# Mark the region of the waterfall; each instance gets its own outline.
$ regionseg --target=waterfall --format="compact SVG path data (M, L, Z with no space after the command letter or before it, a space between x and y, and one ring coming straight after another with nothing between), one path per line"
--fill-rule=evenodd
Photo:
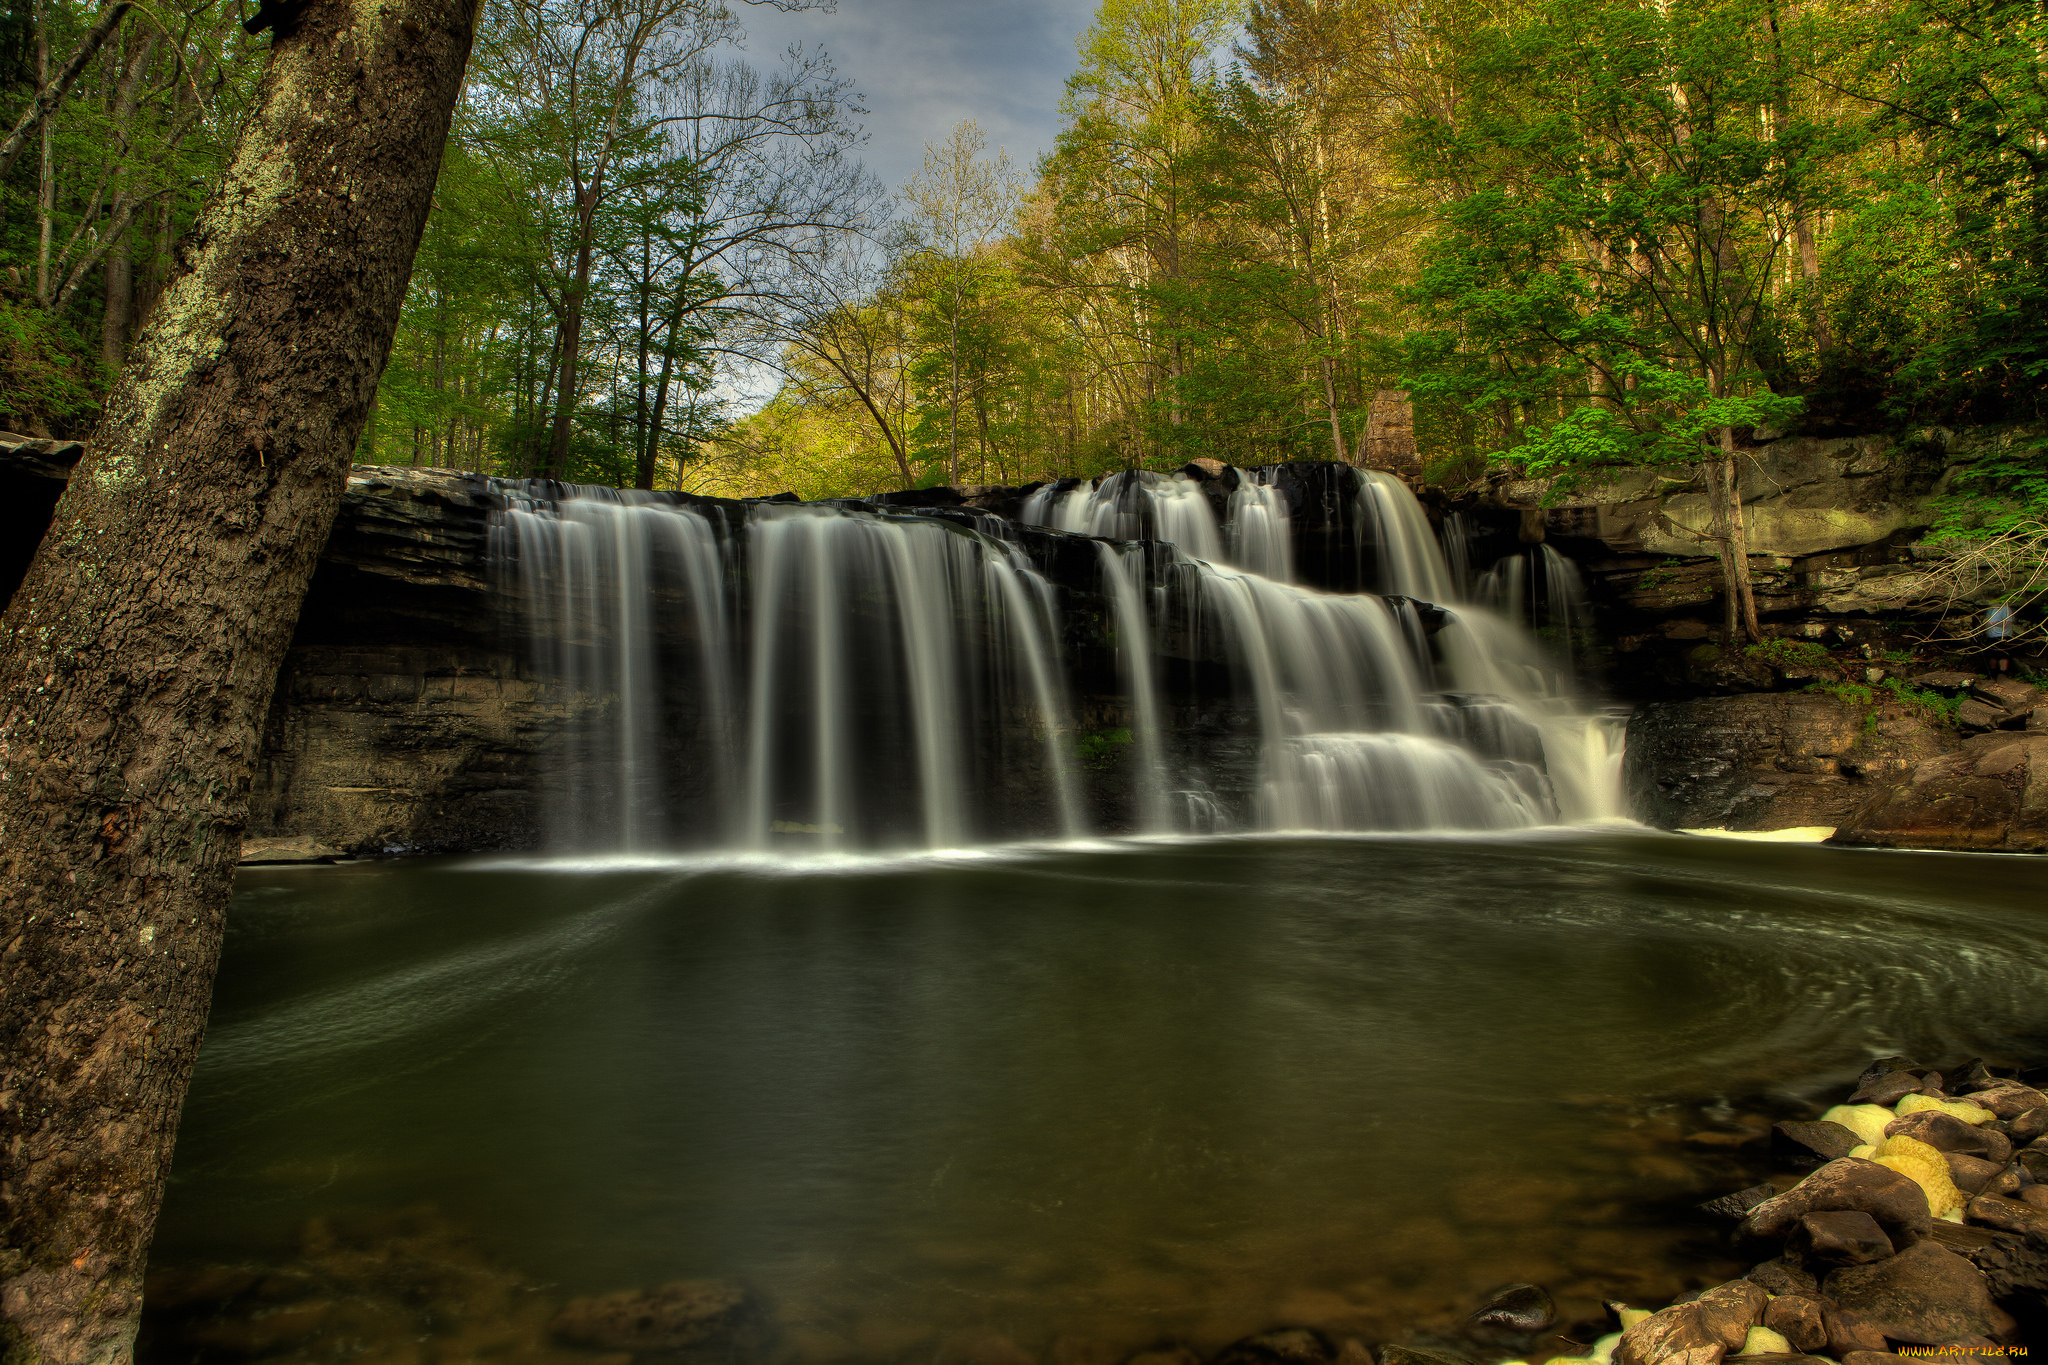
M498 584L519 617L559 732L550 756L551 826L566 847L641 852L690 845L743 849L955 848L991 840L1130 831L1501 829L1617 815L1619 728L1578 702L1570 663L1514 619L1509 566L1486 579L1504 594L1497 609L1462 603L1423 510L1400 480L1370 471L1295 465L1236 473L1220 482L1141 471L1035 489L1015 522L965 508L899 508L862 503L741 502L502 480L492 539ZM1370 558L1379 593L1328 592L1294 582L1298 505L1307 505ZM1584 629L1584 602L1562 558L1544 565L1547 604L1571 602L1570 631Z
M1250 572L1278 582L1293 582L1294 576L1289 508L1269 469L1249 471L1230 496L1229 509L1232 563Z

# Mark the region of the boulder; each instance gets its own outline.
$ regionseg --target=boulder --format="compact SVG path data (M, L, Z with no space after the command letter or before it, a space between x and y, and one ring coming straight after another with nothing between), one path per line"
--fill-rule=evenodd
M2000 1120L2013 1120L2027 1111L2048 1106L2048 1096L2039 1090L2011 1079L1994 1079L1972 1087L1966 1094L1969 1099L1990 1108Z
M1822 1211L1801 1216L1793 1243L1807 1252L1810 1260L1829 1265L1857 1265L1883 1259L1894 1254L1894 1247L1874 1218L1860 1211Z
M765 1322L757 1301L743 1285L727 1280L678 1281L658 1288L576 1298L567 1303L551 1322L550 1332L564 1344L614 1351L670 1351L708 1347L741 1349L758 1343L765 1334Z
M1969 1222L2022 1236L2035 1246L2048 1248L2048 1213L2028 1202L1989 1194L1971 1199L1965 1213Z
M1696 1205L1700 1210L1714 1216L1739 1221L1760 1204L1777 1196L1780 1192L1777 1186L1767 1183L1746 1188Z
M1829 1161L1846 1156L1861 1141L1857 1134L1839 1123L1820 1121L1813 1122L1788 1121L1775 1124L1772 1131L1772 1149L1775 1154L1800 1161Z
M2016 1145L2025 1145L2048 1135L2048 1105L2026 1110L2007 1121L2006 1130L2009 1137Z
M1885 1352L1890 1348L1882 1330L1859 1313L1834 1306L1824 1308L1823 1319L1828 1338L1828 1352L1840 1359L1846 1360L1850 1352L1866 1351Z
M1524 1333L1540 1331L1554 1323L1556 1316L1555 1305L1547 1291L1537 1285L1521 1283L1505 1286L1491 1294L1480 1308L1470 1315L1468 1320L1476 1325Z
M1774 1298L1766 1307L1762 1324L1784 1337L1794 1350L1804 1353L1826 1350L1828 1343L1824 1305L1816 1299L1802 1295L1783 1295Z
M1999 1336L2011 1329L2012 1320L1994 1305L1982 1273L1962 1256L1927 1241L1906 1248L1890 1258L1869 1264L1843 1267L1828 1273L1823 1290L1845 1310L1859 1314L1891 1340L1923 1344L1939 1344L1972 1335Z
M1818 1294L1818 1280L1805 1266L1796 1253L1781 1259L1764 1262L1752 1268L1745 1277L1772 1295L1793 1295L1812 1296Z
M1970 689L1973 696L1998 710L2008 717L2024 717L2042 702L2042 696L2036 688L2016 678L2008 676L1992 675L1975 680Z
M1690 1303L1666 1308L1641 1320L1624 1330L1612 1356L1614 1365L1718 1365L1731 1349L1731 1344L1702 1321L1697 1305Z
M1750 1237L1781 1239L1789 1235L1802 1217L1812 1212L1853 1211L1871 1215L1895 1248L1909 1246L1926 1236L1932 1221L1926 1195L1913 1179L1864 1158L1845 1157L1825 1164L1784 1194L1755 1207L1744 1221L1739 1232Z
M1920 1092L1926 1083L1919 1077L1909 1072L1894 1071L1864 1082L1847 1100L1848 1105L1873 1104L1890 1108L1907 1095Z
M1726 1343L1731 1350L1740 1349L1750 1329L1760 1324L1770 1296L1762 1287L1746 1279L1732 1281L1706 1291L1691 1305L1698 1311L1702 1325Z
M1974 1156L2001 1166L2012 1156L2011 1141L2002 1133L1967 1123L1950 1114L1928 1109L1905 1114L1888 1124L1885 1130L1887 1136L1910 1136L1942 1152Z
M2001 1164L1958 1153L1948 1153L1945 1158L1954 1184L1966 1195L1977 1195L1998 1178L2005 1167Z

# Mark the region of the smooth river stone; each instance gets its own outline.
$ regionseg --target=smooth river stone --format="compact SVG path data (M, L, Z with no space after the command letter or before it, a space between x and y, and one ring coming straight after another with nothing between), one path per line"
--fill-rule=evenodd
M1999 1336L2012 1327L2011 1319L1994 1305L1983 1275L1967 1259L1930 1242L1922 1242L1878 1263L1836 1269L1824 1280L1824 1292L1844 1309L1859 1314L1891 1340L1920 1344L1938 1344L1969 1336Z
M1894 1246L1908 1246L1926 1236L1932 1221L1927 1198L1920 1185L1904 1175L1864 1158L1842 1158L1822 1166L1786 1193L1753 1209L1739 1231L1751 1237L1782 1238L1788 1236L1801 1217L1812 1212L1851 1210L1869 1214L1881 1226Z

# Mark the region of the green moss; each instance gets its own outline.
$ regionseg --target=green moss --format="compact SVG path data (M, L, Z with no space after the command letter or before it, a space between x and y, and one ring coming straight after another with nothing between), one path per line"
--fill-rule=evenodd
M1085 733L1076 737L1074 744L1076 760L1086 766L1102 770L1111 766L1118 752L1133 742L1132 732L1126 728L1112 729Z
M1826 648L1816 642L1785 638L1771 638L1746 647L1744 652L1747 657L1760 660L1780 670L1797 669L1805 670L1831 666L1833 662Z
M1714 643L1703 643L1688 651L1687 656L1688 661L1697 664L1707 664L1717 661L1721 655L1721 645Z

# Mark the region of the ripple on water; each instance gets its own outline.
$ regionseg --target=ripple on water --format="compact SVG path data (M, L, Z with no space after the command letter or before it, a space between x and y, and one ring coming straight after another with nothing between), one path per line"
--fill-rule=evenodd
M1683 1142L1835 1091L1876 1052L2039 1056L2048 1037L2048 875L2036 863L1687 841L1636 831L1502 837L1150 840L822 862L676 859L613 866L480 858L245 874L158 1239L164 1273L228 1263L288 1271L336 1302L372 1299L408 1265L464 1264L439 1319L461 1325L514 1285L529 1303L692 1275L740 1275L763 1289L806 1352L866 1359L992 1331L1040 1353L1061 1333L1123 1352L1168 1335L1206 1348L1283 1320L1377 1339L1456 1318L1501 1281L1543 1281L1568 1317L1594 1315L1603 1296L1654 1302L1727 1268L1673 1211L1748 1178L1744 1152ZM151 1297L154 1341L236 1307L178 1309ZM546 1358L540 1313L498 1348L511 1360ZM400 1227L391 1211L423 1202L441 1212Z

